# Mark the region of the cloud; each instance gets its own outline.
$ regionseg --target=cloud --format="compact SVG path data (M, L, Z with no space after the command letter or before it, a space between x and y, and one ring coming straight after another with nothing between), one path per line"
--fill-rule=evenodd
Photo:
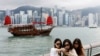
M100 6L100 1L98 0L18 0L20 1L16 0L0 0L0 10L7 9L13 9L17 7L27 5L36 6L49 7L54 7L56 5L60 8L64 7L69 10L79 9L89 7Z

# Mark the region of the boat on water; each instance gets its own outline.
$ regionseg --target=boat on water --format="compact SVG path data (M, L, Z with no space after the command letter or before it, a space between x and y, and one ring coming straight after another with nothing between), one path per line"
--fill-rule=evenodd
M14 24L14 25L11 24L9 25L8 32L9 32L14 35L13 36L27 36L27 35L38 36L38 35L48 36L54 27L54 26L52 26L53 23L51 17L48 17L47 23L46 23L47 25L46 26L51 26L49 28L42 28L45 27L45 26L42 26L42 24L45 24L41 22L39 22L39 23L38 22L37 23L35 22L35 24L34 23L33 21L32 24L24 24L24 25L23 24L17 24L17 25ZM38 23L40 26L39 27L40 27L40 29L37 28L35 27L35 24L37 24Z
M33 22L30 24L11 24L11 21L9 16L7 16L5 17L5 21L4 25L8 25L8 33L9 31L12 35L13 33L13 36L29 36L27 35L38 36L39 35L48 36L54 27L53 25L52 27L53 22L51 17L49 16L47 20L47 24L46 22L47 26L46 24L47 27L49 24L50 27L46 29L43 29L42 23L40 22L39 21L40 29L36 28L34 23ZM36 22L35 21L35 23L36 23Z
M12 35L13 33L13 36L26 36L30 35L35 36L39 35L48 36L54 27L53 27L46 29L37 29L33 26L35 25L29 24L25 25L19 25L15 26L14 24L14 26L10 25L9 29L8 27L8 33L9 31Z
M97 28L98 27L97 24L95 24L91 26L88 27L91 28Z

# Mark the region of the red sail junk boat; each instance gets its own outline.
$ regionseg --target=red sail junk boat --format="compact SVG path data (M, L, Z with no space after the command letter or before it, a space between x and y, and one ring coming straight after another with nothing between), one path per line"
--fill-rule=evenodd
M30 35L35 36L40 35L44 35L48 36L53 28L55 28L53 26L47 29L42 29L42 26L41 29L36 29L34 25L35 24L28 24L26 25L10 25L8 29L8 33L9 32L15 36L25 36ZM52 25L53 24L52 17L49 16L47 20L47 25ZM8 19L4 20L6 21L5 25L10 24L12 23L7 23L12 21Z
M50 16L48 16L47 21L47 25L52 25L53 23L52 17Z
M7 15L5 18L4 25L8 25L11 24L11 20L10 16Z

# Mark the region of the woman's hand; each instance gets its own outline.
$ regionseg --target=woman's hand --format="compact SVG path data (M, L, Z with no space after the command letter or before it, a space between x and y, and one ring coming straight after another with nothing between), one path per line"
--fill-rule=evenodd
M65 48L61 48L61 51L64 52L66 51Z

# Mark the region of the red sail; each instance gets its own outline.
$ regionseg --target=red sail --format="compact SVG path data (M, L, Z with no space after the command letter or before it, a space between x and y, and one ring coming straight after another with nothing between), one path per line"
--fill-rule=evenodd
M53 23L52 17L50 15L47 19L47 25L52 25Z
M11 20L10 16L6 16L5 18L4 25L8 25L11 24Z

